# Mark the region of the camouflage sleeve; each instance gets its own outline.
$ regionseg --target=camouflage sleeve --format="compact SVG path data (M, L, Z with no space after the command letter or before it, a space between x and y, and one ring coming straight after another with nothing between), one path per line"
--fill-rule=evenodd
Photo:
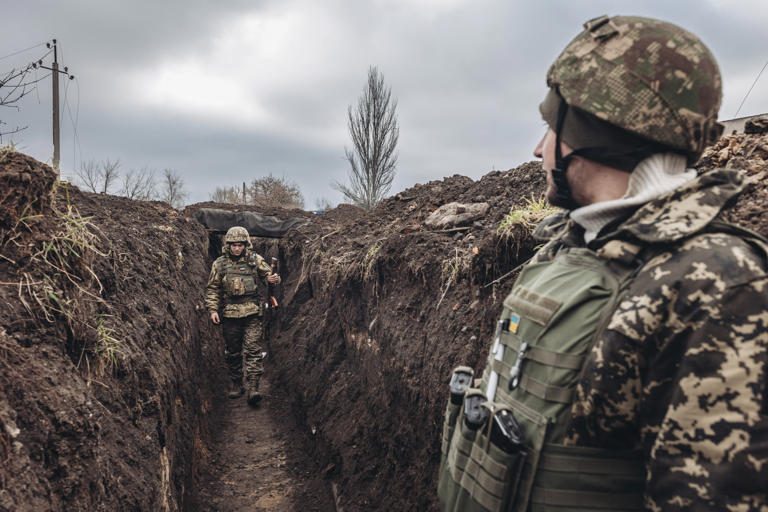
M629 449L638 439L647 459L646 508L657 511L710 510L768 510L768 395L766 388L768 361L768 283L759 257L739 238L718 234L694 238L675 253L666 253L650 261L637 276L593 350L578 388L568 435L568 443Z
M768 303L765 290L768 280L761 280L725 289L713 304L680 319L687 326L673 340L661 349L649 364L666 366L672 378L665 409L659 412L660 421L648 464L647 486L648 498L657 510L768 510L768 418L766 389L768 361ZM646 384L647 388L665 385L660 377ZM665 359L671 356L680 361L676 368Z
M256 268L258 275L263 279L272 274L272 269L263 257L257 254L256 255L257 263Z
M217 312L221 303L221 298L222 288L221 277L219 269L218 260L216 260L212 266L208 282L206 287L205 302L206 307L209 312Z

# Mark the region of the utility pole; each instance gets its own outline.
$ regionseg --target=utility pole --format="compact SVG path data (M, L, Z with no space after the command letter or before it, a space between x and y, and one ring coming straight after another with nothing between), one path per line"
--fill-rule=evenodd
M242 203L245 204L247 203L246 198L246 184L247 183L243 182L242 187Z
M41 59L32 66L52 71L52 117L53 145L54 149L53 158L53 168L58 174L60 169L60 118L59 95L59 74L66 74L71 81L75 76L68 73L68 67L64 66L63 71L59 70L57 54L57 40L53 39L52 41L47 43L47 47L53 49L53 62L51 67L44 66Z

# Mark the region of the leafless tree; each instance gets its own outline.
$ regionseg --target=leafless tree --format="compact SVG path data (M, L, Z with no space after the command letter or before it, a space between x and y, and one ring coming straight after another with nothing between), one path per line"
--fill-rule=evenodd
M18 110L19 108L17 104L22 98L34 90L37 83L47 77L48 75L41 78L30 79L29 75L33 67L30 65L25 68L20 70L14 69L4 74L0 79L0 106ZM26 129L26 127L18 126L4 130L2 126L8 124L0 120L0 143L3 136L13 134Z
M184 182L180 175L174 170L167 168L163 170L163 177L161 182L159 194L160 200L165 202L175 208L180 208L182 207L187 196L187 194L184 188Z
M141 200L152 200L156 195L156 189L155 170L144 167L139 170L131 169L122 176L122 186L120 194L130 199Z
M232 187L217 187L210 195L210 200L214 202L236 204L244 204L244 200L242 192L239 188L234 186Z
M109 192L111 186L116 183L119 177L119 168L120 164L119 160L112 161L110 160L105 160L101 162L102 185L102 189L100 192L105 194Z
M303 208L304 204L304 199L297 185L289 182L285 177L277 178L270 173L269 175L253 180L248 189L249 203L260 207L269 208L273 207L288 208Z
M101 174L99 164L93 160L90 160L81 162L80 168L74 172L79 180L81 185L87 190L95 193L99 191L101 187Z
M75 174L85 189L95 193L108 193L110 189L117 181L119 177L119 168L120 164L119 160L112 161L110 160L105 160L99 163L93 160L89 160L81 163L80 169L75 171Z
M397 100L391 98L391 89L385 85L383 76L374 65L368 69L367 84L354 110L352 104L348 108L348 127L353 143L353 150L345 149L346 158L350 165L348 185L336 182L335 186L350 202L367 209L372 209L386 196L393 182L397 160L396 148L399 136L399 129L396 112Z

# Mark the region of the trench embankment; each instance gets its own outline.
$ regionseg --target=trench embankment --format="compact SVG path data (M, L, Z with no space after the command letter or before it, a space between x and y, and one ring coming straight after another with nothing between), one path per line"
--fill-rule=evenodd
M315 219L312 224L291 232L280 243L284 302L271 343L274 377L293 394L296 411L314 436L318 455L328 461L325 472L335 488L339 505L346 511L371 510L436 510L436 474L439 457L439 433L451 369L463 363L481 370L489 336L501 302L513 280L510 272L534 250L529 228L521 226L500 234L499 225L513 207L525 208L543 192L544 180L538 164L527 164L515 170L491 173L478 182L459 176L415 187L390 198L370 213L345 205ZM450 202L469 203L487 202L490 206L484 215L457 227L426 229L423 221L437 208Z
M163 204L80 192L76 188L57 183L52 169L23 155L5 151L0 159L0 329L0 510L17 511L183 510L195 486L196 474L209 437L208 428L214 390L219 386L221 338L209 325L201 303L207 274L208 235L202 226Z

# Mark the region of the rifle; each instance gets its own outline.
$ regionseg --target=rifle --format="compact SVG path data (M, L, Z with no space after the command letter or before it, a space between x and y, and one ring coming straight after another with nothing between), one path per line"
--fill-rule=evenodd
M275 285L268 283L268 294L267 307L270 309L276 309L280 306L277 299L275 296ZM270 265L274 274L279 274L279 261L277 257L272 257Z

